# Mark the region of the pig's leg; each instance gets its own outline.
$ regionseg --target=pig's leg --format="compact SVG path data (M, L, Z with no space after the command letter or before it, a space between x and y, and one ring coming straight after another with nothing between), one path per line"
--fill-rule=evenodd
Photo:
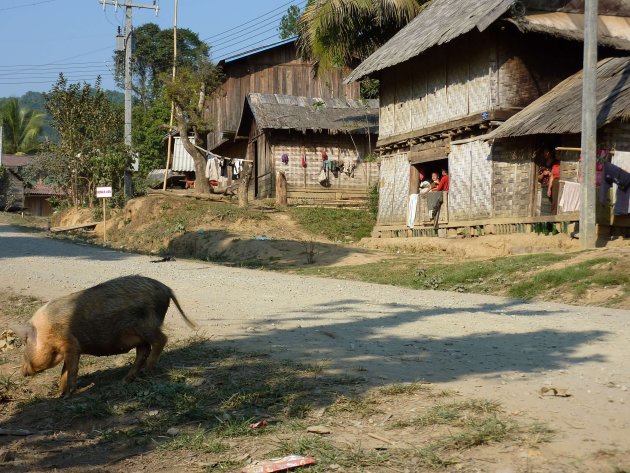
M124 379L125 382L129 382L133 380L137 375L144 365L151 351L151 345L147 343L143 343L136 346L136 357L133 365L131 369Z
M75 391L79 365L80 354L76 351L69 352L66 352L59 385L59 395L66 397L70 396Z
M147 370L150 371L154 370L158 360L165 345L168 339L165 334L158 329L151 338L151 351L148 357L147 362Z

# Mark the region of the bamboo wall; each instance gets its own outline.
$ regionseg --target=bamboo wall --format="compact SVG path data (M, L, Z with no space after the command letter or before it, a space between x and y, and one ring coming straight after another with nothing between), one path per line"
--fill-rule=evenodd
M537 169L533 162L536 149L535 143L529 139L520 139L518 140L496 140L492 148L493 184L492 201L494 217L526 217L532 215Z
M287 189L290 195L307 194L314 191L328 191L334 198L337 193L345 193L360 197L366 197L369 189L378 179L378 167L376 163L365 162L360 159L368 154L370 149L366 135L351 135L340 133L333 135L325 133L275 131L270 137L273 163L275 170L284 172L287 180ZM343 161L346 156L359 161L352 177L340 171L336 176L331 172L329 176L329 186L325 187L319 183L318 177L322 168L321 150L325 150L329 159ZM281 158L284 153L289 155L289 164L283 164ZM302 155L306 156L307 168L302 167L301 160Z
M524 107L548 91L565 78L580 69L580 49L566 41L547 41L532 35L527 36L491 28L483 33L474 31L448 44L432 48L422 55L385 71L381 75L381 95L379 140L444 124L447 130L449 122L495 110L512 110Z
M449 156L449 220L474 220L492 216L492 178L493 164L490 146L486 141L473 141L465 144L451 146L451 152Z
M379 183L379 205L377 219L378 225L391 225L402 224L406 223L409 200L410 166L406 153L402 153L384 158L381 160Z

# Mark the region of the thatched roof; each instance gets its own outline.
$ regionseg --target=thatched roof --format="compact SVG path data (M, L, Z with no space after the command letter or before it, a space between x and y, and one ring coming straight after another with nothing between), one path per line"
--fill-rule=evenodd
M347 77L346 82L358 80L370 74L406 61L420 54L431 47L447 43L477 27L482 31L507 11L516 0L432 0L425 9L386 43L364 61Z
M583 0L527 0L519 2L515 0L432 0L419 15L358 66L346 79L346 83L361 79L369 75L409 60L433 47L447 43L475 29L483 31L502 17L511 22L523 33L543 33L569 40L583 41ZM630 22L622 16L630 14L630 0L602 0L598 10L600 15L598 40L601 45L619 49L630 50L630 41L627 35L630 30Z
M508 21L516 26L522 33L542 33L569 40L583 42L584 20L584 15L580 13L550 12L532 12L532 14L517 18L509 18ZM598 16L598 41L600 45L622 50L630 50L630 18L602 15Z
M325 130L331 133L340 133L365 134L369 128L369 133L378 133L378 100L361 101L350 99L324 99L272 94L250 93L246 99L237 132L237 137L248 137L251 121L254 117L260 129L277 129L307 131L321 131Z
M575 134L581 132L582 84L582 72L580 71L559 84L549 92L538 99L508 120L487 137L491 138L501 138L540 134ZM626 120L630 118L630 57L625 57L602 59L597 66L597 128L620 119Z

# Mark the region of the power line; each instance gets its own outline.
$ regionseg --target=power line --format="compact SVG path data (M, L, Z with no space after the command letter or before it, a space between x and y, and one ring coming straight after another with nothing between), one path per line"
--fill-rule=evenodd
M234 32L223 37L217 40L219 43L223 42L228 39L238 35L242 36L246 32L253 30L257 28L264 27L274 23L277 24L279 19L286 14L282 12L262 21L254 24L245 28L234 29ZM307 0L305 0L295 5L299 7L305 4Z
M0 68L29 67L37 67L56 66L77 65L98 64L102 64L104 61L88 61L84 62L53 63L39 64L24 64L4 65L0 65Z
M231 28L222 32L217 33L206 38L202 41L206 41L212 38L218 37L237 29L261 19L268 15L288 6L296 2L292 0L270 11L248 21Z
M18 5L10 7L0 8L0 11L4 11L11 10L28 7L32 6L36 6L42 4L49 3L57 1L58 0L42 0L40 1L28 4L20 5Z
M32 84L51 84L56 82L56 78L55 80L35 81L30 81L8 82L0 82L0 85L9 85ZM70 78L66 76L66 80L71 83L74 82L82 82L95 80L101 75L95 75L97 76L92 76L84 78L74 77Z

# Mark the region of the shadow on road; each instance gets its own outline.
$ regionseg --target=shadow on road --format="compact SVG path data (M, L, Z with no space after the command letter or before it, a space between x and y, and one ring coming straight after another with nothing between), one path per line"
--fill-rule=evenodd
M423 321L433 317L443 317L447 322L453 314L468 313L471 319L483 313L494 314L498 324L515 316L536 318L559 314L557 310L544 311L528 309L529 305L510 301L449 308L437 307L419 311L416 306L401 304L371 304L367 310L360 299L340 298L334 301L300 309L291 314L297 328L285 329L270 328L274 322L287 321L287 314L280 313L231 340L215 341L201 336L172 346L160 360L161 374L126 385L119 382L128 368L110 368L113 359L98 359L100 370L85 374L91 367L84 368L79 383L87 390L69 400L35 398L21 404L1 427L27 428L36 431L63 431L68 435L59 438L49 433L27 439L33 460L27 465L13 464L11 471L24 472L37 468L101 468L109 466L124 458L152 450L169 440L165 433L168 428L195 425L214 438L258 434L247 426L262 415L300 420L310 408L331 408L340 395L357 396L373 388L401 381L447 382L470 376L493 378L509 371L534 372L566 368L577 363L599 363L607 361L604 352L584 357L577 354L581 347L606 338L608 332L601 330L572 330L534 329L510 333L487 330L472 332L462 325L461 314L449 335L423 333ZM352 320L336 322L328 318L341 312L352 312ZM10 437L0 437L0 445L16 445Z

